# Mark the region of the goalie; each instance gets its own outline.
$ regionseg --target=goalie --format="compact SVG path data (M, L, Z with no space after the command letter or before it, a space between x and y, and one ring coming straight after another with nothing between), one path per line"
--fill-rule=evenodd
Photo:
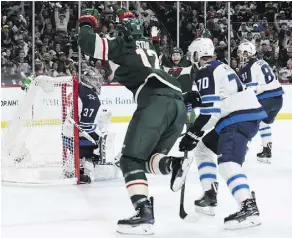
M89 67L84 70L81 80L78 85L78 99L79 125L77 125L80 131L79 149L80 163L80 179L81 183L91 183L94 179L94 164L101 163L105 163L106 157L105 143L107 136L107 128L112 114L106 110L108 109L100 108L101 104L98 97L100 93L102 82L103 84L103 77L96 68ZM73 145L73 123L75 123L72 117L67 117L63 124L62 129L63 150L64 164L63 163L65 178L71 178L74 174L74 167L72 164L73 159L68 159L73 155L72 151ZM25 78L22 90L28 91L31 84L35 79L34 75L29 77ZM51 83L41 86L49 93L52 85ZM70 102L67 112L68 116L72 114L72 107ZM53 81L54 79L48 76L43 76Z
M99 98L102 82L103 84L103 77L96 68L89 67L84 70L78 88L78 105L79 119L80 137L79 141L80 149L79 147L80 155L80 183L90 183L94 181L94 165L100 163L105 163L105 143L108 125L111 118L111 113L106 109L100 108L101 104ZM64 122L63 133L63 144L66 146L64 142L68 138L66 135L66 127L72 123Z

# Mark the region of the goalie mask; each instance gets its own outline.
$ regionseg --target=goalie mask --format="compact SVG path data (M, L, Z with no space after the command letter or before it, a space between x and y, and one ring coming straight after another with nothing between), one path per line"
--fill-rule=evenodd
M256 49L255 45L251 42L250 41L246 41L242 43L241 43L238 48L237 53L238 56L240 61L240 64L244 65L253 57L255 57L256 53Z
M81 82L89 87L94 89L99 96L101 88L101 87L103 83L104 79L102 75L100 73L98 69L91 67L89 67L85 69L81 77Z
M171 58L174 64L177 64L175 65L179 64L183 56L183 52L181 48L175 47L174 47L172 51Z

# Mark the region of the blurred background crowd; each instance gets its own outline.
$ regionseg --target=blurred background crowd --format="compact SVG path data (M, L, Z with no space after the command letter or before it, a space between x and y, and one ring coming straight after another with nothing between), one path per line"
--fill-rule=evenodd
M79 2L32 2L28 1L16 2L1 1L2 16L1 29L1 80L2 86L21 85L23 81L24 76L32 74L33 67L42 62L44 66L44 73L53 77L77 75L89 66L96 66L106 83L111 71L108 62L94 59L78 53L77 37L78 31L77 21L79 10ZM266 60L271 66L277 75L281 83L292 83L292 2L245 2L231 1L231 31L228 31L227 2L193 2L180 2L179 8L180 16L179 23L180 27L179 34L180 47L187 53L187 48L194 39L202 36L211 38L216 48L217 59L228 63L228 46L231 52L230 65L237 73L241 66L236 54L238 44L244 39L254 42L257 48L257 57ZM161 54L169 54L177 42L177 1L141 2L83 1L81 5L81 9L93 7L99 10L102 16L101 37L112 37L116 36L115 27L116 17L112 5L118 3L123 7L129 7L143 23L145 36L150 37L151 26L157 26L161 31L160 44ZM228 33L232 37L229 46L228 44ZM32 18L34 16L34 26Z

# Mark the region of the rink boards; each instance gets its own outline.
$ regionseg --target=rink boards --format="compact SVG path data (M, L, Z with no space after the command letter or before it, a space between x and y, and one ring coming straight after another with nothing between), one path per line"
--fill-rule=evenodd
M112 122L129 122L136 107L132 94L129 90L122 86L114 84L103 86L101 92L100 99L102 107L108 108L113 113ZM61 124L60 110L61 96L60 89L56 89L54 92L48 93L43 95L38 102L43 110L36 113L32 112L35 115L34 120L38 125ZM1 124L1 128L7 127L8 122L12 119L25 94L19 87L2 87L1 92L1 109L2 115ZM292 85L283 85L285 93L284 98L284 103L279 115L278 114L277 119L292 119Z

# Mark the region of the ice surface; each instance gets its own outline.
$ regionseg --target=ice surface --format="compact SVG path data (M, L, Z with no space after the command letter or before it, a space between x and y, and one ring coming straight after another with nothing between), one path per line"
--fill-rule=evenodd
M224 231L223 226L224 217L236 211L237 207L224 182L219 178L219 203L216 216L212 218L203 218L196 223L191 224L180 220L178 215L180 194L171 192L169 188L169 176L149 176L149 194L155 197L156 234L151 237L176 238L234 238L238 237L251 238L292 238L292 208L291 204L292 192L292 121L278 121L273 126L273 159L271 165L261 164L256 161L256 154L260 148L260 136L256 137L251 144L244 167L251 186L255 191L261 215L262 225L254 228L234 231ZM141 237L141 236L120 235L115 233L117 220L132 215L133 209L130 202L122 179L100 182L91 185L41 186L36 187L30 186L23 187L7 186L2 186L2 238L13 238L25 237L33 238L84 238ZM186 212L193 211L193 200L201 196L201 189L194 163L193 168L187 180L186 197ZM127 125L119 123L111 126L110 130L117 133L115 149L117 153L122 145L125 130ZM176 144L171 154L178 154Z

